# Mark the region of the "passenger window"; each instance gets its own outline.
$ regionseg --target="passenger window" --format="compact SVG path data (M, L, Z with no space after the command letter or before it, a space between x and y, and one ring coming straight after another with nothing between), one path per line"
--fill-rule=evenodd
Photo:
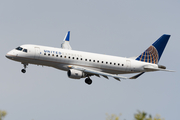
M50 54L47 55L50 56Z
M99 63L99 59L97 62Z
M75 57L71 58L74 59L74 58Z
M124 66L124 64L121 65Z
M92 61L95 62L95 60Z
M62 57L62 55L59 56Z
M91 62L91 59L88 60Z
M70 55L69 58L70 60Z
M87 61L87 59L84 60Z
M103 64L103 61L102 62Z
M43 54L46 55L46 53Z
M78 58L77 59L78 61Z
M116 65L116 63L113 64Z
M58 57L58 55L55 56Z
M108 64L108 62L105 63Z
M120 65L118 62L118 67Z
M109 63L112 64L112 62Z
M83 60L82 57L81 60Z
M54 56L54 54L51 55Z
M63 57L66 58L66 56Z

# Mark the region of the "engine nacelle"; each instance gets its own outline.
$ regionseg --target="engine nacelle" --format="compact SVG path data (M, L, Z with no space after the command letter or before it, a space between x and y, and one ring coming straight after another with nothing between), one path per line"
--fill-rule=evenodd
M68 70L67 74L69 78L76 79L78 79L86 77L86 74L84 72L77 70L73 69L69 69L71 70Z

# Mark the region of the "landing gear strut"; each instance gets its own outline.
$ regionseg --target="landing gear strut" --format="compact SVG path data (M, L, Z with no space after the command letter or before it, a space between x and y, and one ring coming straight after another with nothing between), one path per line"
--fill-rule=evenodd
M93 84L92 83L92 81L89 77L85 79L85 83L87 83L89 85Z
M24 65L24 69L21 70L22 73L26 73L26 69L28 64L21 63Z

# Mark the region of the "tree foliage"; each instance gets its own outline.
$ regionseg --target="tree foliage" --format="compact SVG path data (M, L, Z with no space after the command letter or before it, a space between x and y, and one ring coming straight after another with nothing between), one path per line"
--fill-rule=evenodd
M121 120L118 118L120 117L115 114L111 114L113 115L106 114L107 117L106 120Z
M4 120L2 119L6 116L7 112L5 111L1 111L0 109L0 120Z
M143 112L139 111L137 112L139 113L134 114L134 120L166 120L162 118L161 119L160 115L155 115L157 116L153 117L149 114L149 116L146 112L142 111ZM106 120L120 120L120 116L121 114L118 116L114 114L111 115L107 114L106 113L107 117Z
M147 116L147 113L143 111L144 112L137 111L139 112L134 115L135 120L165 120L159 116L161 115L156 115L153 119L151 115L150 114L148 118Z
M120 113L118 117L116 114L111 114L113 115L106 114L107 116L106 120L121 120L119 118L121 114Z

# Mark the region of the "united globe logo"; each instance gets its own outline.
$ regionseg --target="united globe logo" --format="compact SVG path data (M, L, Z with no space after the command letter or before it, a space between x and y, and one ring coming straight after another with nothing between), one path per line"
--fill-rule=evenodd
M137 60L145 62L157 64L159 59L159 57L158 52L154 46L151 46L137 58Z

